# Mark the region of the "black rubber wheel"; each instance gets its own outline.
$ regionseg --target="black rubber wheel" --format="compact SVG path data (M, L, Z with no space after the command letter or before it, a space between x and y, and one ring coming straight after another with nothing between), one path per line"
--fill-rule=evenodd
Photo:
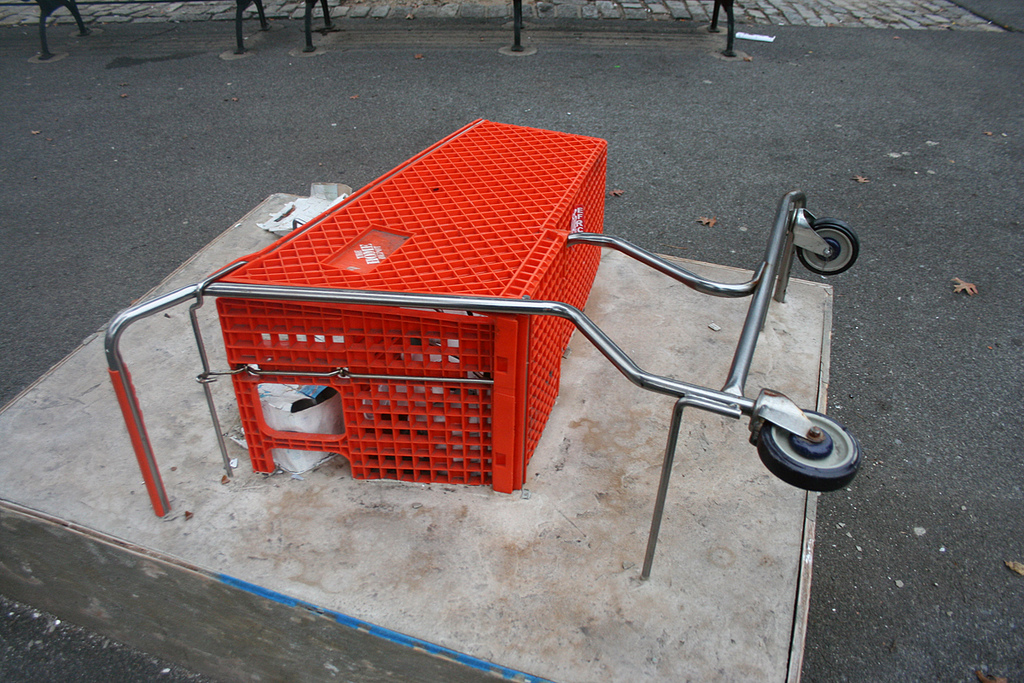
M798 488L814 491L832 491L846 486L856 475L861 463L861 453L859 444L855 437L839 423L819 413L805 410L805 415L826 434L826 440L820 444L811 442L766 422L758 433L757 448L761 460L770 471L785 482Z
M859 241L854 231L844 221L828 218L822 218L814 221L812 226L815 232L827 242L833 248L833 254L827 259L815 253L799 248L797 250L797 255L802 264L809 270L820 275L833 275L844 272L853 266L859 253Z

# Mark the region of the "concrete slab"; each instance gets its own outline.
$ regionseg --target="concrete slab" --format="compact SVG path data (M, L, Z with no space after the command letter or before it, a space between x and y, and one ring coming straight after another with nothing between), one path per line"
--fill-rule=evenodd
M227 484L201 390L193 379L200 369L184 307L135 324L121 342L174 510L162 520L152 513L106 372L101 335L93 337L0 412L1 591L61 614L61 604L129 643L144 637L148 651L178 660L190 652L188 665L226 679L271 681L279 676L266 652L275 644L322 677L380 681L397 671L411 680L457 679L415 662L418 655L474 675L571 682L601 680L660 681L727 679L785 680L799 675L813 533L814 498L773 478L747 441L747 424L696 411L686 413L652 578L644 583L639 577L673 401L632 386L578 335L565 362L559 399L528 471L528 495L506 495L476 487L351 480L342 458L300 477L252 474L244 449L229 445L240 466ZM717 389L725 378L748 302L705 297L616 253L605 256L586 312L645 369ZM825 285L792 280L787 303L771 307L747 386L777 388L803 406L824 409L832 290ZM274 238L255 227L293 197L275 194L167 279L161 292L196 281L231 260L266 245ZM388 647L373 647L298 629L310 615L325 615L338 633L369 633ZM253 603L247 624L261 636L229 638L225 610ZM213 305L200 310L215 369L225 367ZM238 423L228 381L213 387L225 432ZM746 272L689 261L688 267L712 278L740 281ZM104 566L135 568L101 593L81 594L106 580ZM148 612L168 617L132 622L130 605L148 596ZM61 553L74 546L81 561L61 575ZM208 601L206 608L182 614L180 601ZM399 668L395 642L412 664ZM142 632L157 622L160 638ZM308 648L326 638L334 648ZM163 582L161 575L189 578Z

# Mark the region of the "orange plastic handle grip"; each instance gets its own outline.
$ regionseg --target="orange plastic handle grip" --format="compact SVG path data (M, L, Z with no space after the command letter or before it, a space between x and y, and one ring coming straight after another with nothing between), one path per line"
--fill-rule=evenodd
M138 405L130 376L126 369L123 374L114 370L108 370L132 443L151 503L157 516L164 517L170 510L169 505L165 505L161 492L164 490L160 475L155 463L151 464L143 444L149 442L140 413L137 419L131 407L132 403Z

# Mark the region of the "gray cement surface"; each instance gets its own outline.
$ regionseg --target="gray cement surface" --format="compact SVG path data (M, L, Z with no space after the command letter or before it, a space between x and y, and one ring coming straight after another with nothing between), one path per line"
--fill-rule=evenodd
M227 444L240 466L227 484L202 393L194 383L194 341L184 305L139 322L122 335L123 350L172 506L169 516L157 519L139 483L131 447L107 374L101 337L91 339L0 414L0 440L11 457L0 460L0 499L211 572L545 680L579 683L600 679L641 681L706 680L723 671L781 683L799 663L808 601L796 599L816 500L772 476L756 457L745 422L689 410L684 416L673 479L650 580L639 579L673 400L632 386L581 335L574 339L562 364L559 398L528 469L524 494L505 495L484 487L353 479L343 457L296 477L253 473L243 448ZM719 387L726 376L748 303L704 296L616 252L605 253L586 309L589 317L644 369L703 386ZM189 626L171 626L179 612L125 629L120 613L136 593L163 597L150 577L171 569L146 572L146 584L120 580L124 597L107 588L87 598L77 591L42 606L96 623L116 636L170 658L165 642L211 675L271 681L289 673L307 681L334 669L347 671L368 654L319 653L288 665L260 660L267 646L243 638L226 652L194 639L195 630L225 637L236 630L191 614ZM813 410L825 409L832 292L828 285L792 279L785 304L772 306L747 381L753 395L766 386ZM170 292L272 242L259 227L294 196L275 194L203 250L158 290ZM50 577L38 559L12 531L7 571L0 579L27 602L55 593L71 579ZM241 424L229 383L212 386L223 431L236 432ZM225 368L213 305L199 310L213 368ZM751 272L685 261L682 266L716 281L743 282ZM133 633L160 626L159 639ZM53 451L77 454L54 462ZM116 562L99 562L106 574ZM371 660L377 671L390 662Z
M297 25L255 38L256 56L226 63L216 57L232 45L222 26L125 24L88 39L52 36L70 57L50 65L29 64L37 40L31 28L6 28L0 35L2 141L0 227L3 236L2 397L11 398L243 212L272 191L304 193L310 182L338 180L358 186L476 116L608 138L610 187L624 192L608 199L606 229L657 251L741 267L756 263L777 196L796 186L809 192L811 210L849 220L860 232L863 253L857 267L830 281L836 289L830 413L857 432L869 462L848 490L822 497L804 681L977 680L975 671L1016 681L1024 677L1020 613L1024 584L1003 562L1022 559L1020 439L1024 358L1022 236L1023 45L1019 33L777 27L775 44L740 44L752 61L727 62L714 57L722 38L661 29L652 21L644 31L534 31L535 56L512 60L496 53L509 37L480 28L345 31L325 53L306 59L289 55L302 38ZM952 292L954 276L978 285L977 296ZM695 222L709 214L718 218L714 228Z

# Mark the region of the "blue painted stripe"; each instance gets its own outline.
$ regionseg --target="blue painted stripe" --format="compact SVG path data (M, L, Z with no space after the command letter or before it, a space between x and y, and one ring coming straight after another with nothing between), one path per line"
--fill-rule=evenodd
M505 679L522 683L554 683L553 681L489 662L485 660L360 620L336 611L320 607L246 581L224 574L218 574L217 578L225 584L289 607L300 606L322 615L332 618L339 624L408 648L420 650L484 672L495 674Z
M218 574L217 576L221 582L259 596L285 605L289 607L294 607L300 604L300 601L291 597L265 588L255 584L224 574Z

